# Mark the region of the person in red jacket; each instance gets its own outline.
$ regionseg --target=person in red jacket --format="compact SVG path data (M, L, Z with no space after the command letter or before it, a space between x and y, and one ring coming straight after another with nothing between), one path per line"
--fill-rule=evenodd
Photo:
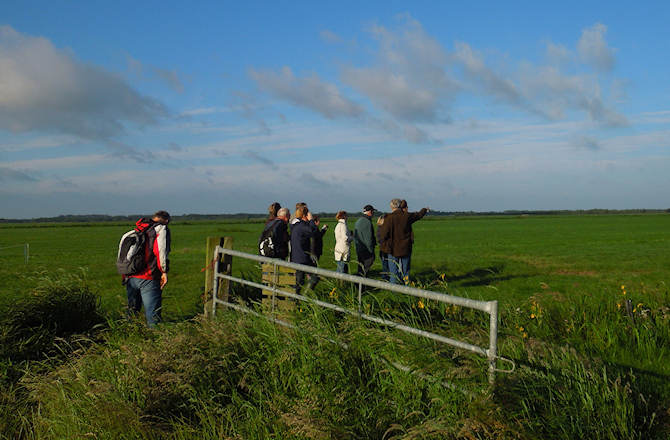
M417 212L410 213L402 209L402 200L398 199L393 199L390 203L392 212L387 215L382 226L381 238L383 239L380 249L388 254L388 263L390 275L389 282L397 284L407 284L409 280L410 267L413 239L413 235L412 224L424 217L430 209L426 207Z
M171 239L168 227L170 216L166 211L159 211L152 216L152 224L147 230L147 244L145 250L145 260L148 266L143 271L129 276L126 283L127 297L127 305L129 314L140 312L142 306L144 306L148 327L152 327L161 322L162 290L168 281L170 243Z

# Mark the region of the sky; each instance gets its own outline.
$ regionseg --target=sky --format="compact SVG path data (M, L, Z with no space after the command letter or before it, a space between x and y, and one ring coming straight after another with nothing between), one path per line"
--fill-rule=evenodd
M387 212L391 198L407 199L410 210L469 211L617 209L670 209L670 1L586 1L329 1L24 1L0 2L0 218L13 219L86 214L143 215L166 209L171 215L264 213L273 201L289 207L304 201L313 212L360 211L366 203Z

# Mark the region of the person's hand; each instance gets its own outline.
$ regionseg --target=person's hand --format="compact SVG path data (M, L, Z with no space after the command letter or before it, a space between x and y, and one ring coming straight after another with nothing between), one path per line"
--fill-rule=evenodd
M162 273L160 283L160 288L163 289L163 287L167 284L168 280L168 278L167 273Z

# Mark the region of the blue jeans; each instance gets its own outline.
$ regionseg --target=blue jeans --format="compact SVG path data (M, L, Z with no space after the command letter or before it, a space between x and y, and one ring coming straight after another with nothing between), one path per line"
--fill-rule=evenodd
M389 267L389 259L388 261L389 256L387 253L383 252L380 251L379 256L380 254L380 258L382 265L382 269L380 274L383 281L389 281L390 276Z
M148 280L132 277L130 277L126 285L127 295L128 311L129 315L133 313L139 313L144 304L145 313L148 327L152 327L161 322L162 292L159 280Z
M400 257L396 257L390 254L388 256L388 263L389 267L390 277L389 281L394 284L406 284L409 282L410 264L410 258L411 254L404 256Z
M348 262L346 261L336 261L337 267L336 272L341 273L348 273Z

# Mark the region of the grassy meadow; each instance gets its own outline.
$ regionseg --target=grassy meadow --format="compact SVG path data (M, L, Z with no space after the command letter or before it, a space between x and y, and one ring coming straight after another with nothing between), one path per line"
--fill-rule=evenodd
M486 361L464 353L305 306L293 318L307 333L284 331L261 319L232 312L219 314L214 322L202 318L206 237L232 236L235 250L254 253L263 221L173 221L172 230L171 272L164 293L164 327L150 332L141 323L122 320L125 293L114 265L119 237L133 225L117 223L0 225L0 290L3 387L0 402L0 438L241 438L352 439L362 438L573 439L666 439L670 433L670 318L668 286L670 275L668 214L621 214L607 215L427 217L414 225L415 243L412 259L412 282L418 287L468 298L500 301L499 355L515 362L514 372L497 374L496 385L486 389ZM475 344L487 339L481 325L489 319L464 310L400 299L374 291L365 300L392 317L445 333L463 335ZM347 303L352 292L324 280L314 294ZM332 256L334 219L322 219L329 226L319 267L335 270ZM429 381L390 367L383 359L398 359L439 380ZM260 280L260 269L250 262L233 261L233 273ZM20 244L29 243L30 259L25 263ZM456 390L439 385L441 380L459 384ZM376 260L371 277L379 276L380 262Z

